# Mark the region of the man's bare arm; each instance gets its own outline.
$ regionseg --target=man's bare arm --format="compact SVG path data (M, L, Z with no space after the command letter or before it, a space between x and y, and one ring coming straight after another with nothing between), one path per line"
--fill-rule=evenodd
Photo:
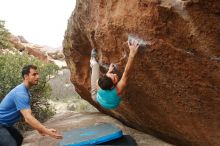
M62 137L62 135L58 134L55 129L49 129L42 125L31 113L32 113L31 109L22 109L24 110L20 110L20 111L24 118L26 123L27 123L32 127L37 130L40 134L44 135L48 135L52 137L57 139L61 139Z

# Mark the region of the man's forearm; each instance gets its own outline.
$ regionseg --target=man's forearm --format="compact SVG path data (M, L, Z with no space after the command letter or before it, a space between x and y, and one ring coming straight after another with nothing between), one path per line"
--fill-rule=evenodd
M25 121L32 127L38 131L45 133L47 133L47 128L39 122L36 118L31 115L27 115L29 116L25 117Z

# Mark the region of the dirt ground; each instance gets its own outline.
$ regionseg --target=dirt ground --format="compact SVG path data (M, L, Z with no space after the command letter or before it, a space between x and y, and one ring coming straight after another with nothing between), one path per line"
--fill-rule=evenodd
M82 113L70 112L66 112L64 113L60 113L56 115L51 119L44 124L48 127L57 129L61 134L64 132L74 128L85 127L99 123L112 123L122 129L124 135L130 135L136 142L138 146L171 146L171 145L152 136L138 131L128 127L124 125L120 122L108 116L98 112L90 112ZM30 131L25 133L25 138L22 146L53 146L59 143L59 140L56 140L51 138L47 136L43 137L39 135L36 131Z

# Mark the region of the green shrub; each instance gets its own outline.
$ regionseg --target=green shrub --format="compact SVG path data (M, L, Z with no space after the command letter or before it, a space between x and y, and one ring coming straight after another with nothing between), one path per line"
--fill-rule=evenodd
M9 41L10 39L10 35L11 35L9 31L5 28L5 22L1 20L0 21L0 49L2 49L11 48L12 46L11 42Z
M49 105L47 101L47 97L49 97L51 93L51 89L48 83L49 77L50 76L54 74L58 71L58 66L54 64L46 64L39 60L26 54L13 53L3 53L5 54L0 54L0 98L1 101L7 93L23 81L21 75L21 71L24 65L31 64L37 65L40 76L39 84L31 89L30 91L32 96L31 97L31 105L32 111L35 116L38 120L42 122L44 121L52 115L54 114L54 112ZM21 127L26 128L25 126L19 124L21 129Z

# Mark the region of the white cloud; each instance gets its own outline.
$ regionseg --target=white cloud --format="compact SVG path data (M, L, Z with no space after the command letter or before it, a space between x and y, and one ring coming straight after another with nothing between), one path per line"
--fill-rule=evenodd
M62 45L63 36L67 26L67 22L71 14L75 7L75 0L0 0L0 19L6 21L6 27L9 31L15 35L21 35L25 37L29 42L35 43L41 45L48 45L53 47L57 47Z

